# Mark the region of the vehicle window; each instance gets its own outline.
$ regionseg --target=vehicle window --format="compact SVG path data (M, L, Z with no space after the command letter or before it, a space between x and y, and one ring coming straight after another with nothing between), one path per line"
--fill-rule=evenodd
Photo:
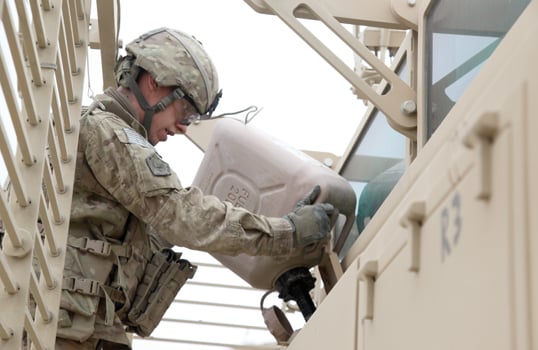
M513 24L531 0L434 0L426 16L426 68L428 83L426 102L427 119L425 136L428 140L471 82Z
M340 174L350 182L357 196L357 209L356 213L357 229L352 232L348 238L340 255L343 256L374 215L403 173L405 169L406 142L407 138L395 130L388 124L386 116L376 109L368 116L369 120L365 126L357 144L351 153ZM397 71L401 79L407 79L407 68L404 60Z

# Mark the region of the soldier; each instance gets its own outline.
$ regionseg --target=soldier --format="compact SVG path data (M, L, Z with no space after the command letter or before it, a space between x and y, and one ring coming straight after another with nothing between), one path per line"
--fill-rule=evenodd
M152 242L158 241L192 249L221 254L280 255L299 254L308 244L328 242L332 205L312 203L320 190L316 188L299 203L294 211L282 218L257 215L211 196L204 196L197 187L183 188L176 175L152 147L173 134L184 134L192 121L210 118L221 96L215 67L199 42L189 35L176 30L163 28L146 33L126 46L127 55L119 59L116 68L117 89L110 88L96 98L81 120L73 198L56 349L130 349L126 330L146 336L151 332L183 283L194 273L194 267L171 251L152 249ZM160 298L150 297L150 293L158 293Z

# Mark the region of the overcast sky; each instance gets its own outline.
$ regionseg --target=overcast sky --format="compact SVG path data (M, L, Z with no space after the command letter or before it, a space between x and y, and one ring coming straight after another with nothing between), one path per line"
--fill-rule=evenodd
M202 42L217 68L223 95L216 114L238 110L253 104L263 109L251 123L297 148L330 152L339 155L343 153L362 116L364 105L351 93L350 84L276 16L258 14L242 0L153 0L149 2L144 0L121 0L121 13L120 36L125 45L139 35L155 28L165 26L177 29L193 35ZM158 146L159 153L175 168L184 185L189 185L196 170L191 167L185 167L184 161L199 162L202 155L181 136L177 136ZM333 43L331 47L338 50L341 58L352 64L353 58L351 51L341 45ZM329 42L332 38L327 30L321 32L319 22L305 21ZM101 89L99 72L92 75L92 88L97 94ZM89 61L91 70L98 72L94 67L98 62Z

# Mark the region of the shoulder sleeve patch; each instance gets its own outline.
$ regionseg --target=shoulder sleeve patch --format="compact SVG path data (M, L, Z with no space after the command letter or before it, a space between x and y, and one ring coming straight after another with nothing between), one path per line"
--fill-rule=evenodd
M146 163L149 168L151 172L154 176L170 176L171 174L170 166L164 161L161 158L157 153L153 153L153 154L147 157L146 159Z

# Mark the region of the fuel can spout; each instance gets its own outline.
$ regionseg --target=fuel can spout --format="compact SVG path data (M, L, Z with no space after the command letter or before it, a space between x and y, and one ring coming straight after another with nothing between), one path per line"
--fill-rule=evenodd
M294 300L297 304L306 321L308 321L316 309L309 292L315 287L315 279L311 274L307 268L299 267L284 272L276 281L275 286L279 293L279 297L285 301Z

